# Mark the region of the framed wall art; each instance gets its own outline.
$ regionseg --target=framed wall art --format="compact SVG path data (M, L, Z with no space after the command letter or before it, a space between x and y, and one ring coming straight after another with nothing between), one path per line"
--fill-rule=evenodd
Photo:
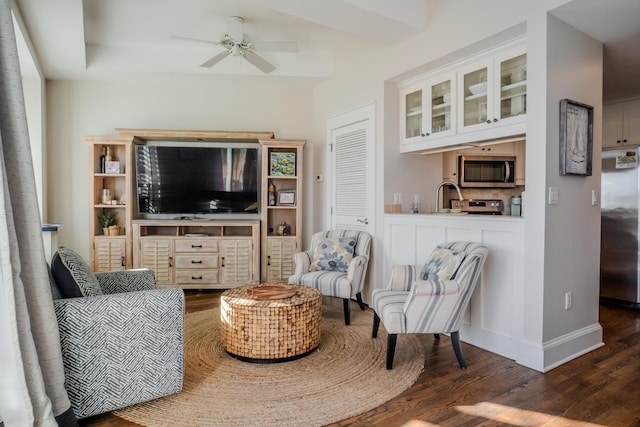
M296 170L296 154L292 152L272 152L270 159L270 176L295 176Z
M592 106L565 99L560 101L560 175L575 175L592 176L593 129L593 114L594 110Z

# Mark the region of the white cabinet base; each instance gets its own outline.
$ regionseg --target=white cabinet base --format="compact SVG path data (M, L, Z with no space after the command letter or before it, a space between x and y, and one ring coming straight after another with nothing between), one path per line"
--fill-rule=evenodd
M524 264L524 219L519 217L501 216L456 216L385 214L384 274L385 284L389 280L391 266L401 264L424 264L435 246L444 242L459 241L473 241L481 243L487 247L489 252L480 281L475 290L467 312L463 318L460 336L462 341L514 360L517 359L519 341L522 335L522 293Z

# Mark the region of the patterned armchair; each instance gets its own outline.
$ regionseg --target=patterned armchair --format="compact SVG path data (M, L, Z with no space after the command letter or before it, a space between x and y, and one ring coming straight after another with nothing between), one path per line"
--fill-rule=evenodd
M463 370L467 366L462 353L459 335L459 323L468 304L485 262L488 251L484 246L470 242L454 242L438 246L425 266L416 265L393 266L390 281L386 288L374 290L372 294L372 303L374 314L372 337L376 339L381 320L388 333L386 368L392 369L397 337L398 334L415 333L433 333L438 341L440 333L450 333L452 345L459 364ZM442 253L450 253L450 257L447 261ZM451 262L456 263L452 269ZM425 274L429 279L423 280Z
M294 255L295 269L294 274L288 278L288 283L310 286L319 290L322 295L343 298L345 324L350 325L350 298L355 297L361 309L366 310L361 295L364 284L369 258L371 243L371 236L364 231L346 230L335 230L316 233L312 237L309 250Z
M80 257L69 249L60 247L52 260L52 294L58 323L65 375L65 385L76 417L83 418L178 392L182 389L183 369L184 292L180 289L155 289L155 278L152 270L130 270L94 274Z

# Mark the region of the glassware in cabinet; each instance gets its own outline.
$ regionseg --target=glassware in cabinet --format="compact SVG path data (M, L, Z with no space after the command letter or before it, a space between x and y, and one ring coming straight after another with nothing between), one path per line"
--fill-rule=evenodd
M405 138L420 137L423 133L423 91L422 89L411 92L405 95Z
M466 128L480 124L487 123L490 112L488 108L489 104L490 84L488 80L489 67L485 66L466 73L462 76L462 91L463 103L462 112L463 120L462 127Z
M519 56L507 59L500 62L500 118L504 119L526 114L527 71L526 60L526 53Z
M455 100L455 76L452 74L448 76L433 80L427 85L430 96L430 111L428 128L432 136L444 136L455 132L455 103L452 101Z

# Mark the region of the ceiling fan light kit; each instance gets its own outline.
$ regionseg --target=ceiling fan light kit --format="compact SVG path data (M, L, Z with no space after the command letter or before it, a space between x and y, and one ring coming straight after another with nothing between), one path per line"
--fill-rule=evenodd
M298 46L296 42L260 42L254 43L250 37L244 34L243 29L244 18L237 16L231 16L226 19L227 32L223 34L220 41L216 42L186 37L172 36L174 38L196 42L212 44L223 47L225 50L214 56L200 65L200 67L207 68L211 68L229 55L241 57L264 73L269 73L275 70L275 66L259 55L254 51L294 52L298 52Z

